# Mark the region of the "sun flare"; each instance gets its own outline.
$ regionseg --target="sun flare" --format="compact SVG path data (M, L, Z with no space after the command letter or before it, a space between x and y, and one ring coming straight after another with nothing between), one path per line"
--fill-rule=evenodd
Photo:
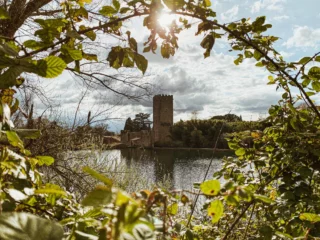
M172 22L172 21L176 19L176 16L172 14L166 13L162 13L158 20L159 24L163 27L165 28L169 27L169 26Z

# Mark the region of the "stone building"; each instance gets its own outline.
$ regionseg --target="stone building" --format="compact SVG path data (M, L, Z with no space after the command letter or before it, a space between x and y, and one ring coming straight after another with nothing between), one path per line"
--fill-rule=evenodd
M130 147L140 146L149 148L151 147L168 145L171 141L170 129L173 124L173 95L155 95L153 98L153 130L142 130L138 132L134 132L126 131L125 130L121 131L121 143L122 143Z
M173 96L171 95L157 95L153 97L153 124L154 138L154 142L157 146L157 144L162 145L167 143L171 141L170 129L173 124Z
M153 135L151 130L142 130L138 132L134 132L126 131L122 130L124 131L121 131L121 143L122 143L129 147L135 147L139 146L149 148L153 147Z

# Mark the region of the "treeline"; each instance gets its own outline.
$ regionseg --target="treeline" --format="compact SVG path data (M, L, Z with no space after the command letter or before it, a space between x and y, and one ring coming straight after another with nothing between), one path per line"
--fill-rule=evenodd
M210 119L206 120L198 120L196 119L185 121L180 120L179 122L175 123L171 129L172 140L175 147L207 148L213 148L217 141L217 148L222 149L228 149L228 145L226 139L231 133L240 132L251 130L262 130L266 127L265 123L258 121L242 121L241 117L232 114L228 114L223 116L215 116Z

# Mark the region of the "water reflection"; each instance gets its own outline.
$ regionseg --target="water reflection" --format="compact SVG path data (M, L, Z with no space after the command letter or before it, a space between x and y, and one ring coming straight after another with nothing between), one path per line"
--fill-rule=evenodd
M209 165L211 159L214 159L207 178L212 178L212 174L221 166L221 159L225 156L231 155L233 153L223 152L218 152L213 155L212 150L200 150L156 149L152 150L136 149L122 149L115 151L120 151L121 162L125 162L128 167L134 167L146 173L150 182L155 183L167 180L171 182L172 187L182 189L191 189L194 182L201 182Z

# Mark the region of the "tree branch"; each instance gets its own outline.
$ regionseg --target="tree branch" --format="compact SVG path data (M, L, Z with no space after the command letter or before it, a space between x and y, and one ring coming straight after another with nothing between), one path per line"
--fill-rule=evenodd
M244 38L234 31L230 30L227 26L220 24L216 22L194 14L179 12L174 12L179 15L187 16L199 19L210 24L218 27L229 33L229 34L233 36L237 39L245 43L250 46L255 50L257 51L267 60L276 68L278 72L282 73L288 79L294 83L303 94L306 99L315 113L318 117L320 120L320 113L317 108L313 102L307 94L304 89L298 81L287 72L277 63L265 52L257 46L251 41Z

